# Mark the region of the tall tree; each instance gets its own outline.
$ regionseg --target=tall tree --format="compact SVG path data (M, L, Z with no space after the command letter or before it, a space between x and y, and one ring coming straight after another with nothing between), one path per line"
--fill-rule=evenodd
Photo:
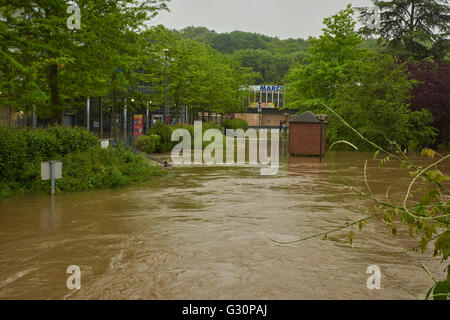
M41 102L38 108L41 114L51 116L53 125L61 119L61 113L72 105L75 99L81 96L103 95L107 93L110 80L118 67L129 72L139 66L136 62L138 48L136 48L136 32L160 10L165 9L165 2L157 0L144 0L140 1L128 0L109 1L105 0L84 0L72 1L70 4L76 4L80 13L79 17L71 17L68 10L69 4L63 0L23 1L0 0L0 9L3 17L0 21L0 36L2 40L1 48L4 59L14 64L11 68L16 74L9 78L15 79L17 83L9 86L9 102L17 103L21 87L31 88L31 97L35 98L34 102ZM80 18L78 28L70 27L76 18ZM125 81L122 87L128 87ZM14 14L19 10L20 14Z
M353 17L354 12L349 6L331 17L324 19L323 35L318 38L311 38L308 53L308 64L293 67L288 76L286 100L289 108L304 110L310 109L318 113L324 112L324 103L330 106L355 128L372 140L385 147L389 147L389 142L385 138L396 141L405 148L416 149L433 142L434 131L430 126L433 117L427 110L412 112L408 104L413 82L407 78L404 68L398 65L392 56L378 54L361 48L362 39L356 32ZM358 137L333 117L330 117L327 132L327 138L330 143L343 139L353 141ZM371 148L366 143L363 148Z
M361 32L368 35L378 35L389 41L390 47L397 50L400 54L413 57L419 59L431 56L435 58L444 58L447 53L449 48L450 12L449 0L400 0L384 1L372 0L373 4L381 10L380 21L380 28L373 28L366 26L361 29ZM371 7L367 8L359 8L361 22L367 22L373 19L374 12Z
M414 110L428 109L433 114L435 127L439 130L438 143L444 143L450 141L450 64L440 61L420 61L418 62L409 62L407 65L409 77L417 81L417 83L413 89L411 96L411 105Z

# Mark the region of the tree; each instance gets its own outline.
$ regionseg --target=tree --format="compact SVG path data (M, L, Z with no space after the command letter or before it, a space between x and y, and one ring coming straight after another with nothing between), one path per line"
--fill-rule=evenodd
M75 103L75 99L81 97L106 95L115 70L119 67L130 75L133 68L139 68L137 51L138 53L136 31L158 12L166 7L164 1L148 0L138 2L131 0L107 1L82 0L76 2L81 13L80 29L69 29L67 25L68 18L66 1L0 1L1 14L4 18L0 20L2 60L10 63L3 68L2 73L7 73L9 95L6 102L14 105L20 109L25 109L25 105L19 105L22 88L29 88L29 103L36 105L39 114L51 116L53 125L61 119L61 113ZM122 89L128 86L129 76L122 84ZM17 10L21 11L21 15L16 15Z
M419 110L426 109L430 111L434 117L434 126L439 130L438 143L444 143L450 141L450 64L438 60L434 61L426 61L422 60L417 62L409 62L406 64L408 72L409 78L418 82L413 88L411 96L411 106L413 110Z
M435 134L431 126L432 118L428 111L412 111L408 104L413 82L407 78L404 67L398 65L393 57L366 50L361 48L362 39L354 29L355 23L352 18L353 11L349 6L335 15L324 20L324 34L317 39L311 37L307 60L309 64L296 66L289 72L287 87L287 99L289 108L295 108L303 110L307 108L317 112L324 112L323 104L329 105L345 119L370 139L382 146L387 147L390 140L396 140L402 147L414 149L432 144ZM327 132L328 143L332 143L341 139L354 140L354 131L349 130L334 118L330 117ZM370 149L371 145L365 144L365 148Z
M239 31L235 31L230 33L218 34L203 27L188 27L181 31L184 37L205 43L225 54L230 54L237 58L245 67L248 67L261 74L256 84L282 84L287 73L290 67L295 63L303 62L304 57L308 42L302 39L288 39L284 40L259 34Z
M287 98L289 106L293 108L315 107L319 106L318 98L325 102L335 97L335 91L341 80L345 75L356 71L364 62L369 53L359 46L362 41L362 37L358 36L354 29L356 23L352 18L354 11L348 6L345 10L341 10L335 15L324 19L324 23L326 27L322 29L324 33L318 38L309 38L310 47L309 45L305 60L306 64L302 65L298 64L291 69L287 77Z
M378 35L389 41L389 46L394 49L400 54L420 59L430 56L442 59L446 56L449 48L450 13L450 9L448 0L400 0L384 1L372 0L373 4L381 9L381 24L379 29L366 26L361 29L362 33L368 35ZM371 8L358 8L361 14L360 19L363 23L372 19L373 11Z
M436 134L432 124L434 119L428 110L413 111L409 105L410 94L414 85L414 81L407 78L405 65L398 65L394 57L387 55L374 55L371 59L367 59L357 72L353 73L342 79L343 85L336 87L336 97L331 103L348 122L362 134L378 145L389 148L389 141L394 141L405 150L420 150L433 144ZM330 138L332 142L342 138L353 142L355 138L354 133L332 117L330 123ZM372 146L363 143L363 148L368 149Z
M158 26L143 35L152 47L154 52L162 52L163 48L167 48L168 64L167 72L168 94L171 106L175 110L182 106L187 106L192 110L215 112L219 113L239 111L242 107L242 102L245 92L241 92L241 86L246 86L252 81L254 74L247 68L242 67L237 60L214 49L208 45L185 37L184 34ZM145 68L153 72L154 85L158 86L162 80L163 62L153 58ZM156 100L161 101L163 93L160 92Z

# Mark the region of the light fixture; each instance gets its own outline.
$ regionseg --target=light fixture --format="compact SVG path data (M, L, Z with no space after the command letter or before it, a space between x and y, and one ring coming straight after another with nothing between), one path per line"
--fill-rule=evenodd
M316 118L321 122L327 121L326 120L328 117L328 115L324 114L318 114L317 113Z

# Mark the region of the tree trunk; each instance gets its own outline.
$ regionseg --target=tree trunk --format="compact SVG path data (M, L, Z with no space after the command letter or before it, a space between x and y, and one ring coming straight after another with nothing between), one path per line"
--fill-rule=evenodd
M59 109L58 84L58 78L57 80L58 72L58 65L56 64L52 64L49 68L49 82L51 97L52 116L51 123L53 126L57 125L58 121L60 117Z

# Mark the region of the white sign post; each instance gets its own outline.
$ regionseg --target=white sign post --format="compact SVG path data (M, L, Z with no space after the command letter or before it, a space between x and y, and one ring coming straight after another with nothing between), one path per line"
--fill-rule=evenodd
M51 180L51 194L54 195L55 191L55 179L61 179L62 177L62 162L53 160L51 161L41 162L41 179L44 180Z

